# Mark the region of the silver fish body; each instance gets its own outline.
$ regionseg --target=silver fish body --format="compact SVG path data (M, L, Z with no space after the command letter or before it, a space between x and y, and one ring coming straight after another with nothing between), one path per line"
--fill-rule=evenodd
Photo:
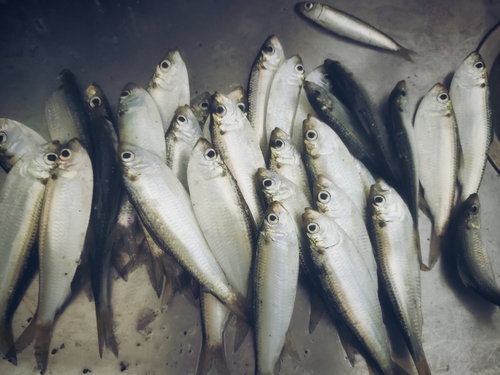
M190 104L190 94L189 81L187 69L179 51L176 47L175 49L169 50L156 67L153 75L149 83L147 90L155 102L159 112L163 126L163 132L166 133L172 121L176 109L180 106Z
M291 216L279 202L273 202L267 209L260 231L257 246L253 280L254 286L254 299L256 358L256 374L263 375L269 375L274 374L274 367L278 360L285 342L285 337L289 327L294 307L297 287L299 266L299 248L295 231L295 225Z
M457 205L464 201L472 194L478 192L485 168L492 135L492 126L488 78L485 65L480 55L476 52L472 52L462 63L454 75L450 85L449 94L452 102L458 129L463 161L458 170L458 179L461 189L461 193Z
M236 180L239 188L251 212L256 228L260 225L263 213L263 208L255 181L255 175L258 168L265 168L265 161L254 132L248 120L237 106L236 103L220 93L215 93L212 105L212 120L210 127L214 148L218 152Z
M278 69L273 79L270 90L267 104L266 127L266 144L268 144L272 130L276 127L283 129L288 134L292 133L295 114L297 108L305 71L301 59L298 55L295 55L284 61Z
M175 174L189 193L187 174L187 170L190 154L195 144L202 135L202 131L198 122L192 110L187 104L176 109L174 117L170 126L165 136L165 142L167 154L167 165Z
M422 343L422 331L423 319L421 301L420 266L418 239L418 233L413 224L413 218L406 204L396 191L380 179L372 187L369 202L371 213L369 226L374 239L376 256L381 278L381 282L389 296L393 310L397 316L401 331L412 356L419 375L430 375L430 369L425 356Z
M17 161L18 161L25 155L30 152L39 145L47 143L45 139L35 131L23 124L14 120L4 118L0 118L0 165L7 174Z
M263 154L267 152L267 139L266 129L267 103L273 79L278 69L285 59L284 52L282 47L277 37L273 35L268 37L262 46L252 67L248 85L248 119L255 133L258 143Z

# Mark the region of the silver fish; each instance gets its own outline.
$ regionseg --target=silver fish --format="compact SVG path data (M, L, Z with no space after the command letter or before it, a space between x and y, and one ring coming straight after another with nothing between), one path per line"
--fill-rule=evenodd
M246 91L240 86L237 87L227 94L228 98L236 102L237 105L244 114L247 114L248 108L248 100Z
M78 140L74 138L60 151L56 169L52 173L48 181L45 193L39 228L39 253L40 261L39 294L37 311L33 319L15 343L17 350L22 351L35 339L35 354L39 368L43 373L47 366L50 344L55 317L71 294L71 284L77 268L80 263L89 221L92 202L93 180L91 161L85 149Z
M248 85L248 119L255 133L258 143L263 154L267 153L266 127L265 123L267 114L267 104L273 78L285 58L283 49L277 37L273 35L268 37L262 46L252 67Z
M207 90L194 98L190 100L190 105L193 112L194 113L199 124L203 131L206 127L208 130L208 125L210 114L210 105L212 96Z
M163 132L166 133L172 121L176 109L180 106L190 104L190 94L189 81L187 69L179 51L177 48L169 50L156 67L155 71L150 81L147 89L157 106L163 126Z
M430 375L431 372L424 353L422 342L422 330L423 320L421 304L420 267L418 240L418 232L414 226L412 216L406 204L396 191L388 185L380 178L372 187L369 202L371 213L369 225L374 240L376 257L382 284L388 294L393 309L397 317L403 335L413 359L419 375Z
M402 46L390 37L374 27L356 17L342 11L320 3L308 2L303 2L295 4L295 10L307 18L313 21L323 27L341 36L372 46L391 51L397 52L407 60L412 61L410 55L411 51Z
M492 135L492 125L488 79L486 68L481 56L476 52L472 52L462 63L454 75L450 85L449 93L456 118L463 160L458 170L458 180L462 189L456 205L462 204L471 194L478 192L485 168Z
M254 293L256 364L256 375L271 375L275 373L274 369L284 346L294 307L297 287L299 267L299 248L293 218L279 202L273 202L267 209L259 234L257 246L253 281Z

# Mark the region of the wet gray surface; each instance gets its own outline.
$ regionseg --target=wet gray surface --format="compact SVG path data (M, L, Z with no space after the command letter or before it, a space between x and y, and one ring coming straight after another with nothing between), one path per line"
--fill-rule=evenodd
M407 80L411 107L415 105L435 82L449 83L451 74L500 18L500 1L430 1L336 1L333 5L362 19L379 28L416 53L412 64L397 55L383 52L341 39L315 26L294 13L294 1L164 1L8 1L7 5L0 4L0 117L8 117L29 125L47 137L43 108L54 79L62 68L69 68L75 73L82 88L94 81L101 85L114 109L121 89L129 80L145 87L157 64L169 48L181 47L189 71L192 97L206 90L226 92L239 85L246 86L252 63L263 41L270 33L278 36L288 57L297 53L302 57L307 73L327 58L339 59L362 81L382 110L393 86L401 79ZM117 337L120 344L120 359L105 351L102 360L98 356L94 306L83 293L79 294L58 319L53 336L47 374L79 374L83 373L102 374L191 374L195 371L201 340L199 311L182 297L176 297L169 308L165 309L150 286L145 270L139 267L126 282L116 279L112 287ZM424 328L424 346L433 374L500 374L500 316L498 309L466 290L440 261L431 272L422 273ZM283 374L368 374L361 356L353 369L345 359L329 318L324 317L313 334L307 332L308 297L300 288L292 324L292 335L302 362L295 364L287 357L282 367ZM488 164L480 193L483 210L483 235L496 275L500 278L499 177ZM249 336L236 354L226 351L231 374L253 374L254 366L251 340ZM19 335L36 310L37 284L35 280L21 303L13 322L15 337ZM33 349L32 345L18 356L18 367L0 360L0 374L33 374L37 372ZM415 374L401 338L392 336L396 360L409 371ZM421 237L424 250L428 248L430 228L426 218L421 215ZM225 341L231 343L235 328L230 325ZM0 171L0 185L6 176Z

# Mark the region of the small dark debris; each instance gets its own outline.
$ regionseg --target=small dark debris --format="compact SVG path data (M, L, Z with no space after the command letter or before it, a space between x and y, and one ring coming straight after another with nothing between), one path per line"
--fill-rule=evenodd
M180 349L179 351L179 355L180 353L182 356L183 352L183 349Z
M142 345L139 343L136 344L138 347Z
M90 369L86 368L84 369L83 370L83 374L91 373L92 371Z
M283 11L287 10L285 9L287 8L283 8Z
M304 349L304 353L307 354L310 352L306 349L305 351Z
M170 364L167 362L166 365L167 366Z
M33 317L31 317L27 319L27 321L28 323L32 321Z
M189 353L192 353L192 349L189 349Z
M199 43L199 46L202 47L203 46L202 43Z
M128 366L123 362L120 362L120 371L123 372L127 369Z
M186 336L187 335L187 331L185 331L182 333Z
M9 358L8 361L10 364L12 361L12 359Z
M64 343L63 345L62 343L60 346L60 349L64 349L65 347Z
M51 352L52 355L56 354L58 350L57 348L54 348Z

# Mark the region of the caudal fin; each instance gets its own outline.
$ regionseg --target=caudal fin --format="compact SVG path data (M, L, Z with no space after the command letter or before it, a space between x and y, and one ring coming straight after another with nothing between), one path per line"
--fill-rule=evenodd
M414 361L417 371L419 375L431 375L431 371L427 361L425 357L425 355L422 356L424 357L414 359Z
M236 319L236 330L233 345L233 350L235 353L239 349L248 333L250 327L249 326L248 322L247 322L243 319L237 316Z
M214 367L219 375L231 375L227 366L224 350L224 345L211 346L207 345L204 340L202 346L196 372L196 375L207 375L211 368Z
M431 270L436 263L439 258L441 254L441 248L444 237L445 236L440 236L438 235L433 226L432 230L430 242L428 269Z
M416 54L415 52L411 50L401 46L398 47L400 47L398 50L399 54L408 61L410 62L414 62L413 61L410 55L415 54Z
M118 345L114 334L113 327L112 311L110 306L100 306L97 308L96 306L96 318L97 322L98 338L99 352L101 359L104 345L106 345L112 352L114 356L118 358Z
M17 340L15 344L16 349L20 352L30 345L33 340L35 341L34 347L37 364L41 374L43 374L47 368L50 345L54 322L50 322L42 324L38 321L37 317L35 317Z
M152 241L148 241L145 239L141 245L150 253L149 261L147 264L148 274L151 284L157 295L159 299L163 290L164 282L163 263L162 256L163 250L159 249L156 244Z
M325 309L323 301L318 293L311 288L310 289L310 304L309 327L309 333L312 334L319 323L324 313L324 309Z
M17 360L15 347L11 328L5 325L0 325L0 352L3 353L8 360L15 365L17 365Z

